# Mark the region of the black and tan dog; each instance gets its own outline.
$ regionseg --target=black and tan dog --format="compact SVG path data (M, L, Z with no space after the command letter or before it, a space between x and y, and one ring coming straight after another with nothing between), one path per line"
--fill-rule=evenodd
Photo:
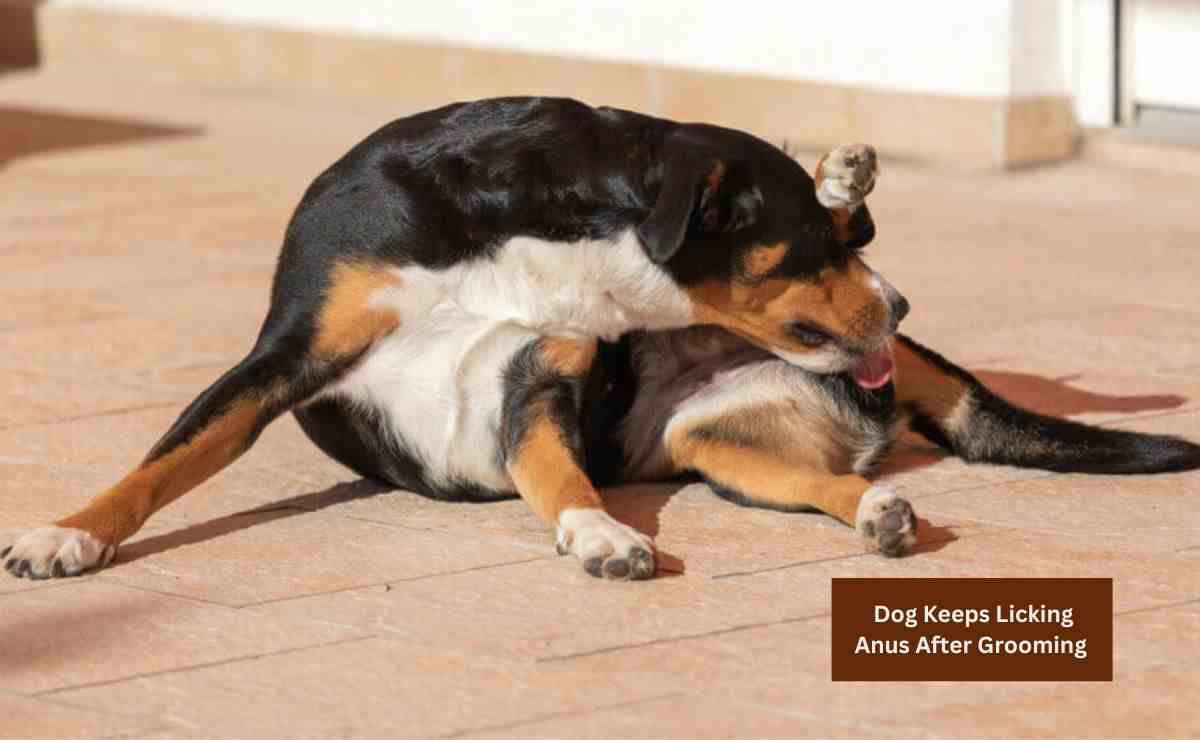
M497 498L519 494L557 533L559 550L576 555L591 574L642 579L655 572L652 540L606 514L594 484L623 479L657 479L691 470L736 500L785 509L818 508L857 528L869 547L894 556L915 543L915 517L907 501L865 479L903 421L967 459L1096 472L1151 472L1200 466L1200 447L1177 439L1095 429L1014 409L937 355L894 333L908 303L857 256L875 230L863 200L875 182L875 154L866 146L843 147L818 163L815 180L778 148L743 133L705 125L683 124L561 99L496 99L453 105L393 122L367 138L317 178L305 194L287 230L265 323L250 354L193 402L137 468L78 512L25 535L2 553L11 574L36 578L67 576L101 565L158 510L208 478L246 451L267 424L290 409L320 448L360 473L435 497Z

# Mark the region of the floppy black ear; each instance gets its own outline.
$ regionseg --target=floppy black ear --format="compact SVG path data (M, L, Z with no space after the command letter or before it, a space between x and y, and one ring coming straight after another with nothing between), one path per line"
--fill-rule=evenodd
M679 249L690 233L733 231L748 226L756 220L762 198L760 191L746 183L739 183L740 177L731 177L726 162L710 157L684 157L668 163L659 195L648 217L638 228L638 234L650 258L657 263L667 262Z

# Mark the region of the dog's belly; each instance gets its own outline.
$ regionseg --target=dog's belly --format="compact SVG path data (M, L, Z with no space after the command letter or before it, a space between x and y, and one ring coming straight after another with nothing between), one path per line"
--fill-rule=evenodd
M438 492L467 489L511 494L514 486L501 464L498 447L503 397L502 377L505 366L522 347L540 336L534 331L515 323L470 316L450 304L432 311L424 320L409 324L409 331L396 333L382 340L347 376L322 397L341 399L346 410L368 420L378 437L371 454L409 457L424 481L392 481L417 486L422 483Z

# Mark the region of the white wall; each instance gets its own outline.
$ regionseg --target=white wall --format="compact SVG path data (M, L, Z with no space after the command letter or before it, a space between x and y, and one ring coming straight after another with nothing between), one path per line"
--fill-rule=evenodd
M55 4L130 9L297 28L369 34L604 59L643 62L892 90L978 97L1001 97L1076 94L1080 120L1102 126L1111 116L1111 0L705 0L318 0L52 0Z
M57 4L146 9L175 14L303 28L346 31L608 59L637 61L888 89L984 97L1005 97L1013 92L1014 71L1009 61L1014 29L1014 6L1053 4L1061 0L843 0L837 3L812 0L439 0L219 0L54 0ZM1031 84L1024 69L1018 73L1022 90ZM1039 37L1026 40L1039 47L1049 40Z

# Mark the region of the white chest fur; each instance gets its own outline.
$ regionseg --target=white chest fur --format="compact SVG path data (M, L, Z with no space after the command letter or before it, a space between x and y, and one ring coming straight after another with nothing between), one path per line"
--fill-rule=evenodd
M401 321L397 331L377 344L351 373L330 391L377 409L399 443L422 462L432 483L462 480L501 490L511 490L511 480L497 465L497 440L503 396L502 373L515 353L539 336L560 335L612 338L638 328L666 328L691 324L694 310L686 294L645 255L633 232L627 232L614 240L553 243L526 237L513 238L491 257L441 270L412 267L396 268L398 284L375 293L371 302L395 309Z
M469 315L498 321L511 321L544 334L563 333L614 340L625 332L640 328L670 328L692 324L694 311L690 299L659 266L654 264L646 255L631 229L610 240L587 240L571 243L555 243L529 237L515 237L503 245L491 259L480 259L439 271L416 267L399 268L396 272L402 283L375 296L375 302L396 307L403 320L451 304Z

